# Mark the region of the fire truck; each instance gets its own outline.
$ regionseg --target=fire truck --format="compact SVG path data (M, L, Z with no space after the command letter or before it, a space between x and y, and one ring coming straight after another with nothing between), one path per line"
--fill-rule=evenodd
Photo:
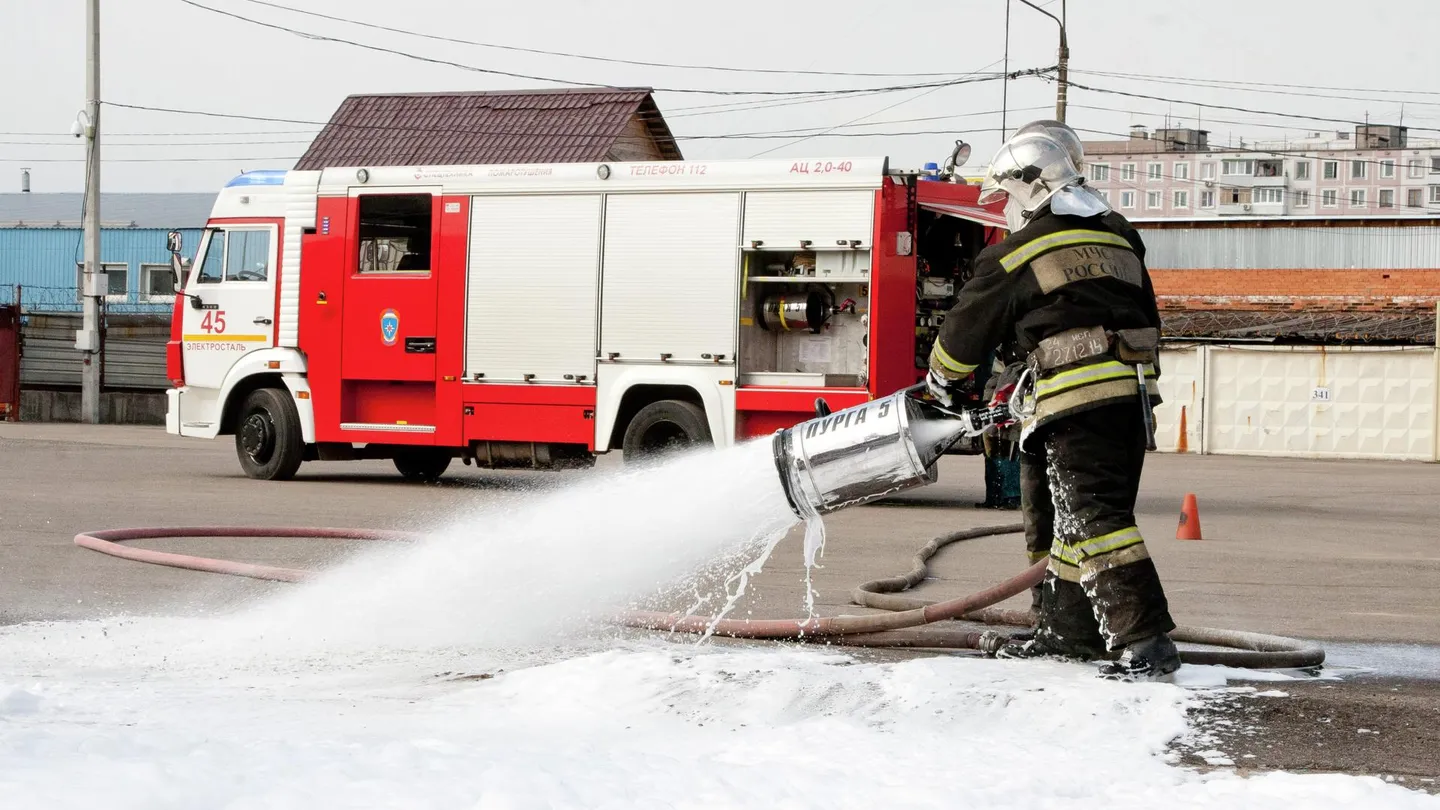
M930 344L979 250L1003 237L1004 215L976 203L979 189L934 168L894 170L886 158L330 168L317 171L255 171L238 176L221 189L192 259L182 259L179 233L170 235L178 279L168 351L167 432L206 439L232 435L243 472L257 479L286 480L307 460L390 459L406 480L436 480L455 459L486 468L564 468L591 465L599 455L619 450L626 462L697 445L724 446L893 392L923 379Z

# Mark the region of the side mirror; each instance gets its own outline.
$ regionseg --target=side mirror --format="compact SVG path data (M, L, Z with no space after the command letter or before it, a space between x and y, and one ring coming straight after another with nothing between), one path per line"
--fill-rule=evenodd
M183 235L178 231L169 231L167 234L167 251L173 253L177 253L182 250L183 240Z

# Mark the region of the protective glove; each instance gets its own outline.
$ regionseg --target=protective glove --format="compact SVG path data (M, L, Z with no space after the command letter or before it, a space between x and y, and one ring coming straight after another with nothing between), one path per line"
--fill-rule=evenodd
M947 368L937 355L938 343L932 347L929 357L929 368L926 378L927 388L930 394L946 408L954 409L963 395L974 386L975 379L973 372L961 374Z
M926 379L927 389L931 396L946 408L954 408L958 385L958 381L944 376L932 368L927 372Z

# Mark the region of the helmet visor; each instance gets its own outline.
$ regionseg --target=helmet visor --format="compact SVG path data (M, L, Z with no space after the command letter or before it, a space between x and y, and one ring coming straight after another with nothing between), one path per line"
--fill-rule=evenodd
M978 203L984 205L1002 199L1008 195L1008 192L1000 185L998 181L993 175L988 175L982 183L980 192L977 199Z

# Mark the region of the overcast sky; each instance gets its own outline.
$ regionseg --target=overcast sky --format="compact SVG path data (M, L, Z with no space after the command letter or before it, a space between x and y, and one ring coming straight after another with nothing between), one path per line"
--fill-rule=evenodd
M1440 97L1434 48L1438 0L1398 0L1359 4L1337 0L1208 0L1202 4L1153 0L1067 0L1072 80L1100 88L1275 112L1389 123L1403 114L1413 137L1440 137ZM750 0L645 2L410 0L274 0L277 4L366 22L487 43L641 61L784 70L958 74L1002 68L1006 0ZM102 0L102 98L111 102L312 121L326 120L343 97L351 93L557 87L563 84L484 74L269 30L172 0ZM657 101L677 135L753 133L876 122L836 131L884 133L866 137L679 141L686 158L747 158L769 149L772 156L887 155L901 167L942 160L957 136L975 144L974 164L984 164L999 142L1002 83L992 81L737 111L692 108L718 104L792 101L796 99L658 92ZM85 99L85 0L0 0L0 77L0 191L18 191L20 168L30 167L34 192L81 190L84 146L68 132ZM212 191L243 169L288 168L316 127L137 111L106 107L103 185L107 191ZM438 42L307 17L243 0L194 0L202 4L287 27L485 68L563 80L690 90L785 90L875 87L936 79L745 73L622 65ZM1196 106L1071 89L1070 125L1118 134L1133 124L1162 125L1167 111L1187 127L1197 124ZM1349 127L1209 108L1199 111L1214 143ZM1011 0L1010 70L1054 65L1058 28L1040 13ZM1054 84L1027 77L1008 84L1009 126L1053 114ZM1349 93L1291 88L1269 93L1096 75L1084 71L1366 89ZM1059 16L1061 0L1035 0Z

